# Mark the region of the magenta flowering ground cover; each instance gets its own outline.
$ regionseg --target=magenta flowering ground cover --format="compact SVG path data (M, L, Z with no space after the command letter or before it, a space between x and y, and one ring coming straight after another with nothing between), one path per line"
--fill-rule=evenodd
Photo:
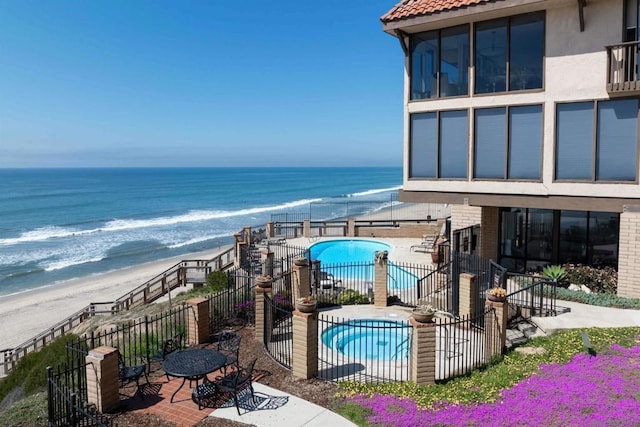
M464 404L457 405L441 402L432 408L420 409L413 400L389 395L356 395L348 400L372 410L373 414L367 420L372 426L501 426L507 424L517 426L640 426L640 346L629 348L613 345L610 352L594 357L584 354L578 354L569 362L563 365L554 364L541 366L539 372L501 393L501 399L492 403Z

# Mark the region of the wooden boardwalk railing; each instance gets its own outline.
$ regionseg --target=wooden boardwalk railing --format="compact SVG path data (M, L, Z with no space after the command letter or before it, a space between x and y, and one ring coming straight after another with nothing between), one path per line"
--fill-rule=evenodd
M231 247L210 260L185 260L178 263L119 298L111 302L104 302L92 303L78 311L27 341L11 349L0 350L0 378L6 376L16 365L19 360L31 353L41 349L56 339L68 333L85 321L96 315L107 314L113 314L131 309L144 304L152 302L165 295L171 290L189 283L201 284L206 282L206 278L210 271L227 269L234 264L235 254L235 248Z

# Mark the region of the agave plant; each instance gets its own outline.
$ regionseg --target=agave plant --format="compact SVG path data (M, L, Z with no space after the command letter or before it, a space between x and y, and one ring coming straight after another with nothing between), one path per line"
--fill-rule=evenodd
M551 279L556 280L557 283L560 284L563 282L567 275L566 269L559 265L549 265L544 268L542 272L542 276Z

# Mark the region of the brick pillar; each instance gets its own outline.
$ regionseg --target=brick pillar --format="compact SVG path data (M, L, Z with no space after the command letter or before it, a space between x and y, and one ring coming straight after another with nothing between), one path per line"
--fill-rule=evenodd
M294 309L293 316L293 348L292 369L294 377L300 379L307 379L312 378L317 374L318 368L318 315L317 311L312 313L303 313Z
M186 303L194 309L189 311L188 318L188 343L191 345L195 345L208 342L210 337L209 331L210 321L210 314L209 303L207 299L200 297L189 299Z
M267 249L261 251L262 273L263 275L267 275L273 277L274 275L274 253Z
M255 291L255 339L260 342L264 342L264 334L265 312L265 295L271 297L272 293L272 286L262 287L256 286Z
M494 310L490 311L489 310L485 316L485 362L489 362L493 358L502 354L506 346L506 338L507 320L508 304L505 302L495 302L487 300L485 303L487 308L492 306Z
M634 205L624 205L623 211L620 215L619 226L618 270L618 278L617 295L621 297L634 298L640 298L640 265L637 261L640 257L640 245L637 244L640 239L640 206Z
M377 307L386 307L388 294L387 288L388 268L388 261L386 257L376 257L374 263L375 267L373 288L374 286L374 305Z
M117 408L120 404L119 385L118 362L118 349L106 346L101 346L89 351L86 357L87 397L89 403L95 404L98 411L102 413L107 413Z
M410 379L418 385L427 385L435 383L436 347L436 322L426 323L420 323L411 317L408 321L413 328L411 351L410 370Z
M462 316L471 314L472 316L474 313L474 304L476 292L475 279L475 275L467 273L461 273L459 281L459 315Z
M293 296L295 302L295 298L304 297L310 295L310 270L308 265L293 265L293 281L294 279L293 288Z
M274 224L273 222L267 222L266 225L266 235L268 238L272 238L275 237L275 233Z
M309 219L305 219L303 223L303 237L310 238L311 236L311 222Z
M355 218L348 218L347 221L347 236L350 237L356 237L355 224Z

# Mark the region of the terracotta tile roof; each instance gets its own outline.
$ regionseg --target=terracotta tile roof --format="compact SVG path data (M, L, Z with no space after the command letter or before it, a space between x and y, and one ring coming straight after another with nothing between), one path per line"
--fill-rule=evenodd
M388 12L380 18L382 22L388 22L424 15L445 11L478 4L490 2L492 0L402 0Z

